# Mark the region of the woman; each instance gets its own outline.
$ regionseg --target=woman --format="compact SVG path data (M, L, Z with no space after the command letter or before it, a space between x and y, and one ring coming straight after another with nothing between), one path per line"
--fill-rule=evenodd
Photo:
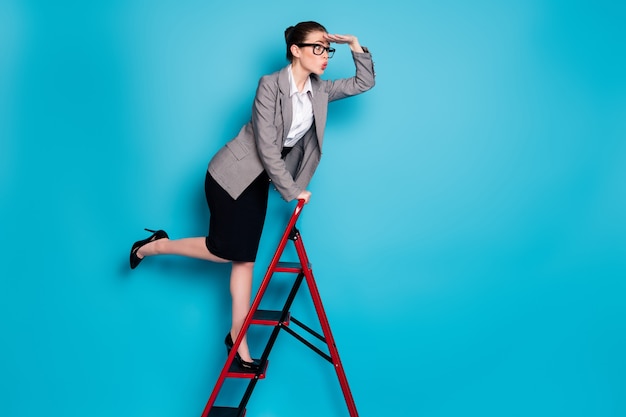
M320 160L328 102L365 92L374 86L374 69L369 51L360 45L358 39L351 35L331 35L317 22L302 22L285 30L288 65L278 72L262 77L257 88L251 119L233 140L227 143L210 161L205 180L205 193L211 215L208 236L170 240L166 232L149 230L154 235L134 243L130 255L130 264L133 269L146 257L161 254L174 254L218 262L232 262L230 288L232 299L232 325L225 342L229 351L243 324L250 307L251 289L254 264L265 219L270 181L286 202L298 199L309 202L311 193L306 189ZM331 42L349 45L356 67L356 75L350 78L329 81L320 79L336 49L330 47ZM250 356L245 336L238 349L236 359L242 367L256 370L260 364Z

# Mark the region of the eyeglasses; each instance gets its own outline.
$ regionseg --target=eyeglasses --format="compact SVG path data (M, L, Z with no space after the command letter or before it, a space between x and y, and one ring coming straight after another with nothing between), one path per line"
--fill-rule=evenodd
M328 53L328 57L329 59L333 57L335 50L335 48L330 47L326 47L323 45L315 43L301 43L296 45L299 47L311 46L313 49L313 54L316 55L322 55L325 51Z

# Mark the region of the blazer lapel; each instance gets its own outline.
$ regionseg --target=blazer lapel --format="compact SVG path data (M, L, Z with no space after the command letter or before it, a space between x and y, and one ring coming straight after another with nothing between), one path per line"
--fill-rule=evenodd
M286 138L292 123L293 109L292 101L290 95L290 88L289 77L287 67L285 67L279 72L278 83L280 94L280 105L283 124L283 132L282 143L285 139Z

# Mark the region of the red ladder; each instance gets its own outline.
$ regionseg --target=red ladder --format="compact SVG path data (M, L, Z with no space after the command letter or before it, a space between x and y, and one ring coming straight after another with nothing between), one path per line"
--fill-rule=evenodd
M295 225L304 205L304 200L299 200L282 237L239 334L220 374L201 417L241 417L245 415L247 403L259 379L265 378L269 355L280 330L286 331L329 362L334 366L351 417L359 417L335 343L306 252L299 232ZM254 325L269 325L274 327L260 360L261 366L257 372L241 368L234 359L238 348L249 326ZM282 309L278 311L260 310L259 306L273 275L278 272L295 273L297 277ZM289 311L304 278L305 279L322 329L323 336L290 315ZM215 402L226 378L248 378L250 381L238 407L215 406ZM290 321L326 344L329 354L326 353L289 327ZM299 262L281 262L280 259L289 239L294 242Z

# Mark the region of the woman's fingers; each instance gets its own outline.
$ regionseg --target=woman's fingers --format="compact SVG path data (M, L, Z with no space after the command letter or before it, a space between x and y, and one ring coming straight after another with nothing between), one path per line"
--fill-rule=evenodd
M331 42L338 43L349 43L353 41L354 36L350 35L330 34L326 34L326 39Z

